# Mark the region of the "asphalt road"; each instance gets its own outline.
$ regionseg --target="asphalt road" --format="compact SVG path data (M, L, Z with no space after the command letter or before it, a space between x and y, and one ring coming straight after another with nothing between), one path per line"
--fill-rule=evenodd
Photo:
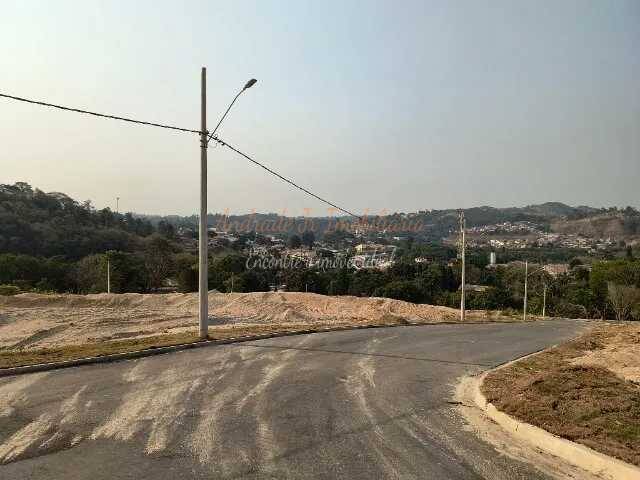
M118 363L96 365L0 379L0 479L86 479L263 478L374 479L382 478L465 479L514 479L545 478L532 467L506 458L466 429L451 400L459 377L477 372L575 336L585 325L575 321L549 321L525 324L441 325L359 330L279 338L231 345L203 348Z

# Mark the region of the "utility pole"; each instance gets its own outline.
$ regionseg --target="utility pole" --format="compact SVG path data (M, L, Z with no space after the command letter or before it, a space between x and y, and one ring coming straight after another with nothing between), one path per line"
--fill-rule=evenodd
M461 241L461 267L462 265L461 274L461 294L460 313L460 317L461 323L465 321L465 274L466 267L465 252L466 248L465 237L465 224L464 211L460 210L460 215L459 219L460 223Z
M110 284L110 260L108 252L107 255L107 293L109 294L111 293Z
M119 211L119 201L120 197L116 197L116 212L118 215Z
M543 285L543 305L542 314L543 320L546 316L546 300L547 286L546 281Z
M525 260L525 269L524 290L524 294L523 317L523 321L526 321L527 315L527 302L528 272L528 262L529 261Z
M199 231L199 332L201 340L208 338L208 236L207 213L207 155L208 133L206 125L206 69L204 66L201 71L201 128L200 132L201 150L200 181L200 208Z

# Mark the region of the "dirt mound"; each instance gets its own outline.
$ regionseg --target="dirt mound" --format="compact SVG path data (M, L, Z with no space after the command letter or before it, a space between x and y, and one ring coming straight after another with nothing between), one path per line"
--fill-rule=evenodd
M309 293L288 292L290 293L264 293L232 294L230 300L216 306L219 296L209 297L212 307L212 314L241 318L247 320L263 322L275 319L282 321L291 320L314 323L321 319L344 323L354 321L381 321L386 318L393 317L402 318L410 322L456 321L458 314L457 310L449 308L418 304L383 298L364 298L347 296L331 297Z
M572 364L582 366L607 368L623 379L640 384L640 325L632 324L621 324L619 325L609 325L605 335L601 335L599 348L588 350L583 355L572 360Z
M181 303L194 301L193 294L166 294L162 295L129 293L121 294L105 294L107 293L85 295L61 294L44 295L33 293L24 293L13 296L0 296L0 306L28 308L37 307L70 308L120 307L145 307L154 308L181 305Z
M79 295L63 294L47 295L27 293L9 297L0 297L0 349L29 349L182 332L194 330L197 324L198 301L197 294L109 294ZM450 308L410 303L384 298L336 297L307 293L290 292L284 293L263 292L227 294L209 292L210 328L253 325L276 325L284 328L344 325L422 323L433 323L458 321L458 310ZM493 317L473 315L474 320L497 320Z

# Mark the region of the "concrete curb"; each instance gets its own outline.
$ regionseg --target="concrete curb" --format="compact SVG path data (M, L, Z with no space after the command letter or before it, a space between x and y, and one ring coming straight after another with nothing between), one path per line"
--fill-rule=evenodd
M488 401L481 391L481 386L485 378L491 371L486 371L473 380L473 395L474 403L490 418L511 435L529 444L535 448L555 456L574 466L607 480L640 480L640 468L596 451L585 446L557 436L540 428L518 420L500 411ZM499 367L502 368L514 362L510 362Z
M30 373L41 372L93 364L107 363L139 358L208 346L224 345L280 337L363 329L411 326L422 326L439 325L460 324L460 322L450 322L428 323L409 322L395 325L383 324L326 327L293 331L277 332L265 334L235 337L219 340L208 340L151 348L130 352L125 352L64 361L4 368L0 368L0 378ZM469 324L513 323L511 322L464 322Z

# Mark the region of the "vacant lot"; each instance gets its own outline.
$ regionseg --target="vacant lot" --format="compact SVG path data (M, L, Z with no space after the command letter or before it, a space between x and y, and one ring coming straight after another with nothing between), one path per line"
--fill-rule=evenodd
M640 465L640 325L626 324L602 324L577 339L537 355L528 358L496 371L487 376L482 389L488 400L501 410L519 419L560 436L636 465Z
M29 293L12 296L0 296L0 367L89 356L194 341L197 330L197 294L114 294L78 295L46 295ZM458 321L458 310L450 308L415 304L383 298L333 297L307 293L285 293L209 294L210 335L213 339L260 333L292 331L323 327L454 322ZM513 321L490 312L469 312L468 321Z

